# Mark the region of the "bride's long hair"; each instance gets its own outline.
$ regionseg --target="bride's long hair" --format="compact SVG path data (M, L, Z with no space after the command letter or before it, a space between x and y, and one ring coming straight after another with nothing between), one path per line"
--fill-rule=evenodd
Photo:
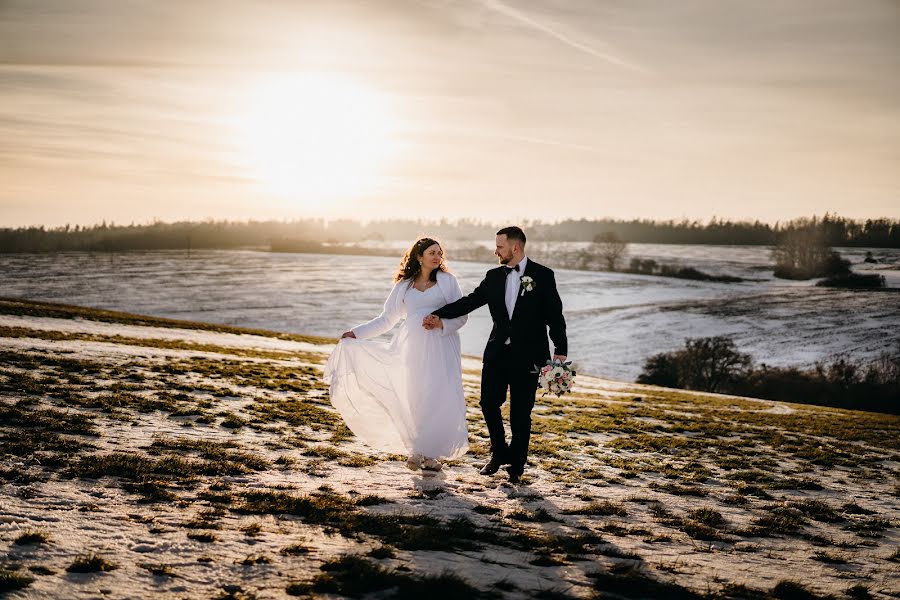
M418 240L408 249L401 260L399 269L394 278L395 282L406 280L414 280L422 270L422 266L420 260L427 249L436 243L443 250L439 242L431 238L424 237ZM440 265L430 273L429 280L437 282L437 271L448 272L443 257Z

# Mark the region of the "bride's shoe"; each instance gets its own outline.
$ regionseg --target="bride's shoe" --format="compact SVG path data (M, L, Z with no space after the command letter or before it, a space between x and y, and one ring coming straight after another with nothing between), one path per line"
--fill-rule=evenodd
M422 470L434 471L436 472L442 470L443 466L442 463L435 459L431 458L425 458L422 464Z
M423 467L423 463L424 457L419 454L411 454L407 461L407 467L411 470L418 470Z

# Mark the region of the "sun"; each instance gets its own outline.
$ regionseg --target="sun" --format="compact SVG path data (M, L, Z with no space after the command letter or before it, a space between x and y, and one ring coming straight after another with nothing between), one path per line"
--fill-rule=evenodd
M392 130L394 123L384 94L348 78L333 74L307 73L305 74L272 76L254 85L246 111L235 120L241 164L250 171L250 175L270 192L291 200L314 200L327 201L363 195L375 190L386 166L396 149Z

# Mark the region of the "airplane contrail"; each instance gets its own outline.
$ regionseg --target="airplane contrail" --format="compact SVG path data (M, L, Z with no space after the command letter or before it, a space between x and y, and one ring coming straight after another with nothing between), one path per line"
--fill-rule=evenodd
M571 47L620 67L644 73L648 72L645 68L613 55L599 50L572 38L513 7L498 0L480 0L482 4L488 8L520 22L546 34Z

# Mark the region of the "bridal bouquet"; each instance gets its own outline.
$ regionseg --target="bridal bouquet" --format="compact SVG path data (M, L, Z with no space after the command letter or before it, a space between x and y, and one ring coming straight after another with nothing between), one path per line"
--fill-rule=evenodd
M539 377L539 385L544 391L544 396L548 393L552 393L560 397L564 394L571 391L576 373L572 366L572 361L561 362L548 360L546 365L538 369Z

